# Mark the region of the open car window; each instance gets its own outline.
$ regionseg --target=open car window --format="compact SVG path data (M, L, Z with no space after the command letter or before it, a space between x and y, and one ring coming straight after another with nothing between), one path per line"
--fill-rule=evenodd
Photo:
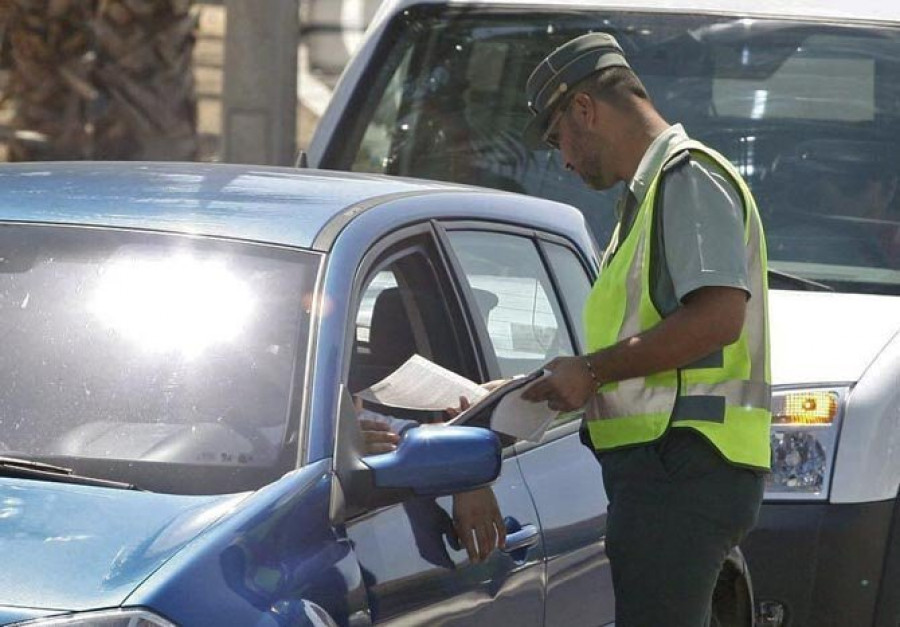
M472 372L473 357L470 344L461 339L465 332L461 327L457 307L445 288L446 278L431 252L431 248L418 241L410 243L409 250L389 255L383 263L376 263L363 287L355 316L354 337L348 373L348 389L354 395L392 374L413 355L418 355L450 371L473 380L477 377ZM427 412L367 403L365 408L379 414L422 422L431 422L445 418L441 412Z
M533 67L554 47L589 30L610 32L618 38L666 120L684 124L689 134L723 153L737 167L755 192L767 234L772 268L822 282L840 291L900 294L900 159L895 148L900 140L900 32L897 28L767 19L742 20L721 16L609 11L519 12L413 7L394 23L394 45L373 61L365 102L349 103L355 114L341 136L351 138L328 166L469 183L520 192L566 202L582 209L599 242L607 242L615 217L613 209L618 190L596 193L563 168L557 152L525 149L520 135L530 116L524 101L524 84Z

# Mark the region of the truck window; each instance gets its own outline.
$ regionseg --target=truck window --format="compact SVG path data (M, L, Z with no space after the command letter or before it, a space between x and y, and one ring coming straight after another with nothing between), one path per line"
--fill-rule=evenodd
M791 20L747 20L716 16L586 11L546 12L466 11L443 8L411 8L396 23L384 55L372 57L367 90L358 90L359 102L348 104L358 114L346 117L351 128L338 129L346 145L328 166L452 181L516 191L566 202L581 209L600 243L607 242L614 220L613 208L619 189L596 193L564 169L556 151L526 149L519 139L529 116L523 97L527 75L549 50L588 30L611 32L618 38L664 117L726 155L750 183L762 211L772 268L825 283L840 291L900 294L900 158L894 148L900 139L900 30L888 27L839 25Z

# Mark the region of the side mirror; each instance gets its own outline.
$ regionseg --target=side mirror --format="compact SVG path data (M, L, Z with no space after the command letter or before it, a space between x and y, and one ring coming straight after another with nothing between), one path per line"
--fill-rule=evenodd
M497 436L489 430L475 427L426 426L407 430L396 451L363 458L363 463L372 470L374 487L379 488L411 490L416 496L439 496L477 488L492 483L500 473L501 463L501 447Z
M500 441L492 431L475 427L427 426L407 430L396 450L390 453L363 457L365 447L351 396L342 385L333 459L334 476L330 509L331 520L336 524L373 508L395 504L416 496L439 496L472 489L491 483L500 474L502 459Z

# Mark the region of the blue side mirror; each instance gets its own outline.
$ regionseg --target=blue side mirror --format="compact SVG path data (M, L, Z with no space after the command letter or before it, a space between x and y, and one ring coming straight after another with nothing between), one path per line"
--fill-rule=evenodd
M438 426L426 426L407 430L394 452L364 457L362 462L371 469L375 487L412 490L418 496L439 496L477 488L491 483L498 477L501 467L501 447L498 437L490 430L473 427Z

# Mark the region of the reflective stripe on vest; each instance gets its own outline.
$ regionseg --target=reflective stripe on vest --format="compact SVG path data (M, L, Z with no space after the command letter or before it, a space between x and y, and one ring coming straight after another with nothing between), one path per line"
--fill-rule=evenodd
M767 268L765 242L757 209L749 189L727 159L699 143L689 140L672 147L664 162L687 149L694 158L713 162L727 171L742 194L745 210L745 241L751 297L739 339L715 354L682 368L601 386L587 408L588 430L595 448L604 451L656 440L670 427L690 427L699 431L719 449L726 458L737 464L767 469L770 464L769 434L771 397L767 321ZM602 271L587 300L584 316L589 352L593 352L649 330L663 320L650 295L650 251L655 222L653 214L663 168L656 174L637 212L631 230L620 243L617 230L604 257Z

